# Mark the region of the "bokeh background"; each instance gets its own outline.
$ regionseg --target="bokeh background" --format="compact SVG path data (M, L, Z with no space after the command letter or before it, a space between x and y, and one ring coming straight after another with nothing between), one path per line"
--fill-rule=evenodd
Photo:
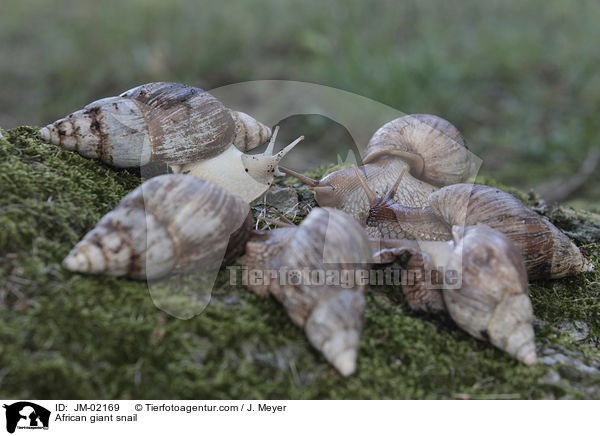
M95 1L1 0L0 5L0 127L7 129L22 125L44 125L96 99L116 94L143 83L160 80L181 82L209 89L241 81L271 79L306 81L339 88L376 100L407 113L433 113L448 119L460 129L472 150L483 159L482 174L518 188L540 192L549 201L559 201L593 210L600 209L600 177L597 170L600 157L600 25L600 1L565 2L560 0L446 2L442 0L408 1L336 1L308 0L283 2L275 0L213 2L141 0L115 0ZM312 148L350 141L344 128L326 119L308 116L294 121Z

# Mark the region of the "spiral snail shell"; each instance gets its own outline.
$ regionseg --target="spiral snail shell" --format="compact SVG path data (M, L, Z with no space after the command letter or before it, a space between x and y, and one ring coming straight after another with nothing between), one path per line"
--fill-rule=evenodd
M427 205L428 196L443 185L465 181L471 175L473 163L472 155L466 147L462 136L450 122L433 115L416 114L402 117L389 122L375 132L368 144L360 170L375 193L380 196L386 193L397 180L399 175L405 173L401 183L397 187L392 199L397 203L409 207L421 207ZM280 168L284 172L311 186L315 193L315 200L322 207L333 207L343 210L360 222L364 222L369 212L369 204L364 197L359 180L352 168L336 171L317 181L286 168Z
M190 271L212 271L218 269L222 262L228 263L242 254L252 226L252 218L248 204L240 198L230 194L212 183L183 175L163 175L148 180L124 197L117 207L102 218L95 227L75 246L62 263L69 271L117 276L125 276L136 279L155 279L171 273L180 273Z
M469 177L472 164L472 156L466 146L463 138L459 131L448 121L434 115L424 114L413 114L404 116L391 121L379 128L370 140L363 160L364 164L372 163L384 156L391 156L398 157L409 164L411 173L418 179L436 186L443 186L462 182Z
M134 167L144 165L152 161L180 164L216 156L233 143L243 151L255 148L268 140L271 135L270 129L245 114L229 110L218 100L202 89L176 83L156 82L139 86L124 92L118 96L101 99L87 105L82 109L41 129L39 133L42 139L70 150L75 150L85 157L98 159L114 167Z
M462 285L460 289L443 291L444 300L449 313L458 326L476 338L486 340L528 365L534 364L536 360L533 326L533 311L527 291L527 274L520 253L511 241L500 232L486 226L464 227L464 232L458 227L453 228L455 249L445 268L458 272Z
M230 110L210 94L202 89L177 83L157 82L142 85L127 91L116 97L105 98L89 104L82 109L41 129L39 133L42 139L78 153L89 158L95 158L115 167L137 167L153 162L164 162L170 165L175 173L186 173L217 184L250 202L267 190L275 175L279 175L277 164L294 146L290 146L273 156L274 139L271 134L271 129L244 113ZM264 154L249 155L242 153L265 143L270 137L273 141Z
M366 235L361 227L349 216L341 211L328 208L315 208L298 227L281 228L255 236L246 245L246 254L243 260L249 271L263 271L271 278L264 283L248 285L258 295L271 294L282 303L293 322L303 328L309 340L342 375L347 376L355 371L360 334L363 324L363 315L365 308L364 284L356 283L346 286L338 281L325 280L324 274L350 272L353 278L357 268L364 268L371 258L372 252ZM289 279L291 274L296 274L297 279ZM313 274L320 274L321 278L315 278Z
M588 272L593 269L593 264L583 256L578 247L546 218L537 214L511 195L499 189L477 184L457 184L444 187L432 193L428 199L428 206L420 208L411 208L397 204L392 200L394 191L402 176L402 174L387 194L379 199L370 189L357 169L356 172L371 206L368 217L364 222L370 236L378 238L442 241L452 239L451 226L466 226L484 224L500 231L510 238L523 255L530 279L558 278Z
M443 188L430 196L430 204L434 212L451 225L469 225L484 224L499 230L512 240L524 257L528 273L530 279L557 278L593 271L593 265L572 241L546 218L534 212L513 196L499 189L482 185L458 184Z

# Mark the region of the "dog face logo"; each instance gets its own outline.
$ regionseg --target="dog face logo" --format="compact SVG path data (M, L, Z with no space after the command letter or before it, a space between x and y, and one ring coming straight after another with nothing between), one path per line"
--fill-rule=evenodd
M43 407L31 402L22 401L7 405L2 406L6 409L6 428L9 433L14 433L16 428L23 429L48 429L50 416L51 412Z

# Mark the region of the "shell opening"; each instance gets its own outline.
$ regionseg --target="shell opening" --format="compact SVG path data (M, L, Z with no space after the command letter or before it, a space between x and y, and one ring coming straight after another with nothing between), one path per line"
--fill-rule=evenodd
M372 163L382 156L393 156L398 157L407 163L408 163L411 168L411 172L415 178L419 178L422 176L424 169L424 161L422 157L417 154L411 152L399 150L382 150L372 153L363 159L363 164Z

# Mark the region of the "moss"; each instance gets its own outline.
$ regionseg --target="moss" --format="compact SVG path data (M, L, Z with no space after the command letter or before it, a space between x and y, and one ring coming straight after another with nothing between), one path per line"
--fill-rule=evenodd
M112 170L100 163L40 142L33 128L17 128L0 140L0 210L0 255L2 290L0 305L0 364L3 376L0 396L32 398L501 398L600 398L600 349L600 245L598 239L582 247L594 261L598 271L585 276L532 284L531 292L536 318L536 340L542 363L527 368L486 343L475 340L445 320L417 316L409 311L396 289L370 288L357 374L345 379L338 375L308 343L302 331L295 327L275 300L256 296L242 288L229 285L229 271L220 272L208 307L199 315L185 321L171 317L154 306L146 284L129 280L71 274L60 267L61 260L85 232L141 181L133 172ZM585 323L586 338L577 340L568 325ZM310 195L301 191L300 200L311 202Z

